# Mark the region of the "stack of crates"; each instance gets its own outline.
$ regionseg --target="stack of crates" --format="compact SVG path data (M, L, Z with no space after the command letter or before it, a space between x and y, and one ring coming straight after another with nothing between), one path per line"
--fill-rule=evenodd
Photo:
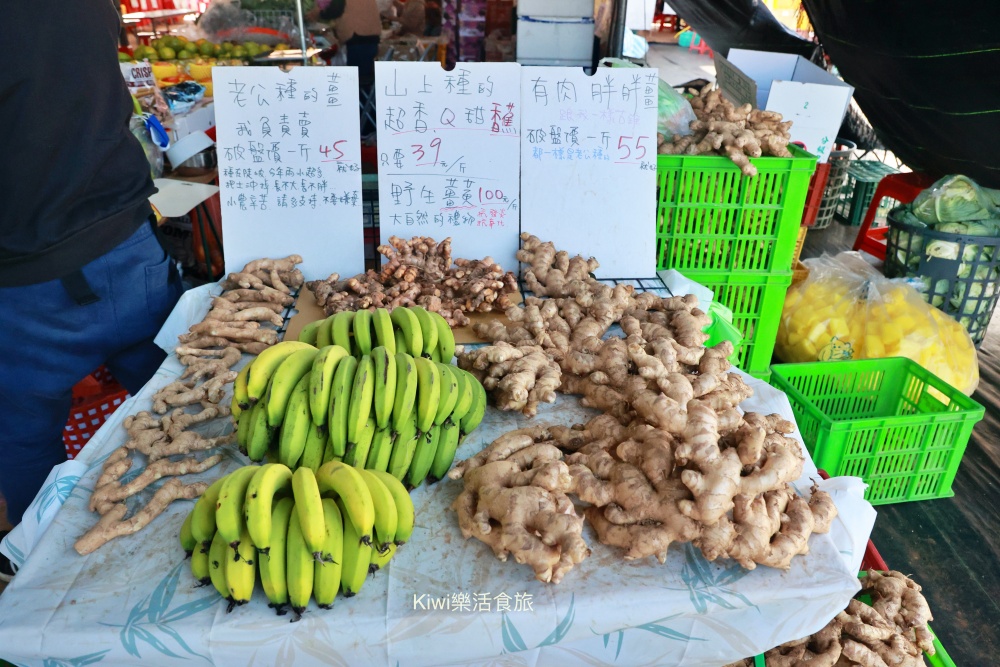
M763 157L750 160L758 169L758 175L746 178L728 158L710 155L658 155L657 270L674 269L715 292L715 300L733 311L733 323L745 337L737 366L756 377L767 381L785 294L792 280L792 265L810 179L816 167L816 157L791 145L792 158Z
M887 175L899 173L897 169L876 160L858 160L847 163L846 179L833 214L841 221L852 226L860 226L865 216L879 182ZM895 200L884 198L879 207L873 227L885 226L888 212L898 204Z

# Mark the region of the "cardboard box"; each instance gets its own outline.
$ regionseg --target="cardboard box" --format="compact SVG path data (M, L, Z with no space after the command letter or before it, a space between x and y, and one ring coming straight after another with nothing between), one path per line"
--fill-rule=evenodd
M181 115L174 115L166 129L170 132L171 141L176 141L194 132L203 132L215 126L214 102L202 100L188 113Z
M518 16L538 16L572 18L580 18L587 17L594 18L594 0L519 0L517 10Z
M794 121L790 131L793 141L803 143L807 151L816 155L820 163L827 163L853 92L853 87L798 55L736 49L731 49L727 58L715 53L717 80L724 94L735 104L751 103L757 108L779 112L787 120Z

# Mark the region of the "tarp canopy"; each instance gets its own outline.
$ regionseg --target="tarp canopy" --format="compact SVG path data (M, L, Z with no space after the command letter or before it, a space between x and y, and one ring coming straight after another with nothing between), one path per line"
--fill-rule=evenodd
M670 0L669 4L672 10L692 27L692 29L715 51L727 56L730 48L737 48L798 54L810 60L817 48L815 44L801 38L777 20L764 4L758 0Z

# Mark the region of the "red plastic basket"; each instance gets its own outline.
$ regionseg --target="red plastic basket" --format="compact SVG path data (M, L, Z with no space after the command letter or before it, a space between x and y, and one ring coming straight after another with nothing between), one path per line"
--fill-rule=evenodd
M63 432L63 440L68 459L73 459L107 419L124 401L129 395L126 389L116 381L106 367L101 366L73 388L73 404Z
M816 169L811 179L807 193L801 224L803 226L810 227L815 224L819 211L823 202L825 191L832 165L828 162L826 163L817 164Z

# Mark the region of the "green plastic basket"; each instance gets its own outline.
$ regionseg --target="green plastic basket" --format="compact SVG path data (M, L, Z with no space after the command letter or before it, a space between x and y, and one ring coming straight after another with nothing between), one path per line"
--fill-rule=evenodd
M659 155L657 164L658 206L656 238L657 244L657 269L749 271L763 273L790 270L809 183L816 166L816 157L794 146L789 146L792 158L763 157L750 160L758 169L758 176L746 178L729 158L712 155Z
M791 271L774 274L712 272L688 270L684 275L714 292L714 301L732 311L732 325L743 337L735 365L753 376L766 381L770 375L770 367L785 296L792 279Z
M879 182L887 175L899 173L897 169L876 160L860 160L848 162L846 181L841 190L834 214L840 220L853 226L860 226L864 219ZM879 205L873 226L884 226L888 211L899 203L894 200L885 197Z
M834 475L859 476L869 485L864 496L874 505L954 496L951 486L974 426L985 415L983 407L910 359L896 357L870 360L777 364L772 367L771 384L788 395L805 443L817 466Z

